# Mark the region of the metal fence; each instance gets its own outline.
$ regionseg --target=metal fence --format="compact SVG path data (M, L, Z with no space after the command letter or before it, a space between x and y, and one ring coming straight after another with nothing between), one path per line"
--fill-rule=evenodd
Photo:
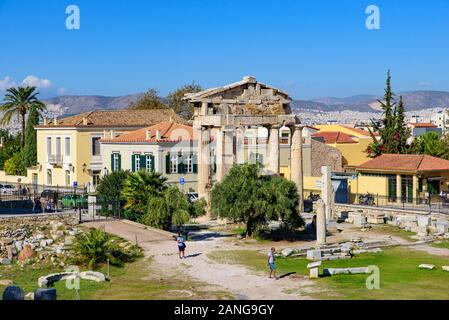
M335 203L344 204L390 208L397 209L417 211L430 212L449 214L449 199L447 195L423 194L418 193L417 197L410 197L406 196L404 197L388 196L376 194L354 194L352 193L347 195L346 200L336 199Z

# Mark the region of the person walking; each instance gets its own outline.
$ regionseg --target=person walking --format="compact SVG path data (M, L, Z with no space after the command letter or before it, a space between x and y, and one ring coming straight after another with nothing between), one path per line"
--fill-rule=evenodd
M185 258L185 250L186 246L184 237L182 236L181 232L178 232L178 236L176 240L178 245L179 257L181 259Z
M268 265L270 270L269 277L270 279L274 277L274 279L278 279L276 276L275 258L275 249L273 246L268 254Z

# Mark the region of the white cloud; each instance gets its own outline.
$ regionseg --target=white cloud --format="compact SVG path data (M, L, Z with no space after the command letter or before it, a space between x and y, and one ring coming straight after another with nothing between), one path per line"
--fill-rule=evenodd
M431 83L426 81L420 81L419 83L418 81L418 86L423 87L430 87L431 85Z
M22 84L28 86L33 86L39 88L44 88L42 89L50 88L53 86L51 81L47 79L41 79L33 75L28 75L22 82Z
M2 80L0 78L0 92L2 91L6 91L7 89L12 87L15 86L15 83L11 77L7 76Z

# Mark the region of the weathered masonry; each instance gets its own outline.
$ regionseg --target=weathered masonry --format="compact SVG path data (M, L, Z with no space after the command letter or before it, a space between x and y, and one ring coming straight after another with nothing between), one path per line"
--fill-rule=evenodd
M238 163L236 141L239 141L249 127L265 127L268 131L268 147L267 158L264 162L266 171L272 174L279 174L279 140L281 127L289 127L291 134L291 180L296 183L301 200L300 206L302 209L303 180L302 157L302 127L297 116L291 114L291 99L288 94L280 90L258 82L254 77L247 76L243 80L221 87L209 89L201 92L185 94L184 100L192 104L194 108L194 121L193 125L198 143L198 195L207 199L212 185L212 172L211 167L213 158L211 151L212 130L216 133L215 137L216 179L220 182L225 176L234 163Z

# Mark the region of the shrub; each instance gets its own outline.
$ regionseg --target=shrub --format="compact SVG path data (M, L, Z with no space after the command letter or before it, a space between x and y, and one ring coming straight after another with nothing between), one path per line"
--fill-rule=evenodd
M73 245L73 250L76 255L78 261L86 264L89 269L95 269L99 264L104 263L109 259L110 265L121 266L126 262L132 261L136 258L141 255L141 251L137 247L130 245L128 246L120 244L120 239L116 237L112 236L101 229L96 229L92 228L87 232L78 234L75 238Z
M10 159L6 160L4 164L4 168L5 172L9 175L17 175L22 176L26 175L26 168L24 164L23 159L22 152L16 152Z
M98 203L101 204L101 214L106 215L110 215L115 213L123 207L125 203L125 199L122 195L123 188L126 180L130 173L126 171L116 171L108 174L102 178L96 190L98 198Z

